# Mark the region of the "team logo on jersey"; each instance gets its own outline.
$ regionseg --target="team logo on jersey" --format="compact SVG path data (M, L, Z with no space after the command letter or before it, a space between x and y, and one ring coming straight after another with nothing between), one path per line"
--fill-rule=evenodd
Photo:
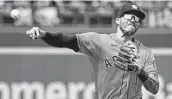
M137 9L139 8L135 5L132 5L132 9L138 10Z

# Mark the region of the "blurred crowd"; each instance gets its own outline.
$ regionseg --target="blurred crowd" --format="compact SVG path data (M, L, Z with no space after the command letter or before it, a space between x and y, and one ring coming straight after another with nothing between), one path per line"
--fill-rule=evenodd
M58 26L62 25L77 26L83 25L84 26L89 26L91 27L96 26L101 27L101 26L105 27L105 26L109 27L115 24L115 19L121 5L128 1L113 0L101 1L95 0L97 1L64 1L62 0L50 1L7 1L0 0L0 24L3 25L8 25L13 24L17 26L35 26L33 25L40 26ZM169 28L172 27L172 1L134 1L136 4L143 8L144 12L148 15L142 25L142 27L150 28L155 27ZM14 20L10 17L10 13L12 9L16 9L15 8L19 10L21 14L20 19L16 20Z

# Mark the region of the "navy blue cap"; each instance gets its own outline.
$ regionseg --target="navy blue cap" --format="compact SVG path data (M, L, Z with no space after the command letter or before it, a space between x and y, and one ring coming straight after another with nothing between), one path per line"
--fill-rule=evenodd
M123 14L127 13L131 13L137 16L142 19L144 19L146 16L142 9L135 4L133 3L126 3L124 4L123 4L118 13L117 17L121 17Z

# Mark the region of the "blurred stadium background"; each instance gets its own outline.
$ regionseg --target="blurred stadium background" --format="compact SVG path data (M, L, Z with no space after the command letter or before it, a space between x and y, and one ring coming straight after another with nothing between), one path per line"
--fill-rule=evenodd
M94 31L100 33L107 33L116 32L115 18L120 7L125 1L115 1L110 0L104 1L95 0L91 1L65 1L61 0L55 1L5 1L1 0L0 3L0 66L0 93L1 91L0 99L94 99L94 85L92 81L91 67L88 59L85 55L73 52L72 50L55 48L49 46L40 40L33 41L25 35L25 31L32 28L34 26L38 26L42 29L53 32L60 31L66 33L81 33L90 31ZM172 60L172 32L172 1L133 1L144 9L147 16L142 25L140 30L137 32L136 37L152 50L155 55L158 68L160 75L160 90L156 96L154 96L147 92L143 89L143 99L172 99ZM15 8L20 9L21 15L19 20L13 20L10 16L10 11Z

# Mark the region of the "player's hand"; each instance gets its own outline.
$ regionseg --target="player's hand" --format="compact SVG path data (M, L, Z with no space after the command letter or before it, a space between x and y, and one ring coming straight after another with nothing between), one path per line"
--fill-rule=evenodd
M124 46L121 47L117 57L118 57L117 60L118 64L119 62L119 67L122 69L129 71L139 72L142 67L141 62L140 56L138 54L137 48L135 44L133 42L129 41L125 43Z
M37 39L41 38L46 35L46 32L42 30L37 27L33 27L32 29L26 31L26 33L29 37L33 39Z
M136 55L132 58L131 63L128 64L128 71L133 71L137 73L138 74L143 67L142 63L141 65L141 60L139 55Z

